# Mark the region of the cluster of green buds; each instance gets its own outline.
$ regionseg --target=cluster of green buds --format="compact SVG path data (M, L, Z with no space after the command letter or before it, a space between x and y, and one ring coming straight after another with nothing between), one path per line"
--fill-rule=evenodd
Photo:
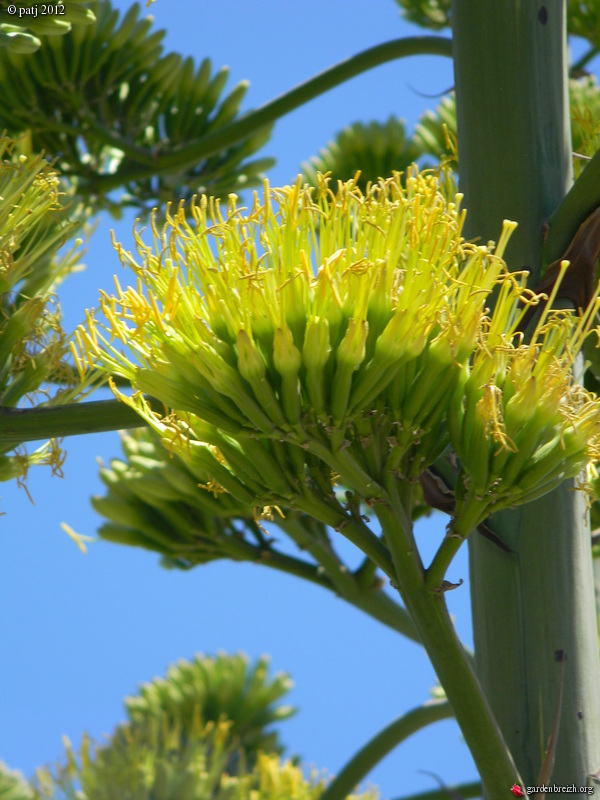
M464 536L494 511L527 503L549 492L566 479L578 476L588 461L598 459L600 452L600 401L577 382L574 376L574 357L581 349L600 305L600 300L595 296L579 319L570 312L548 311L552 298L542 314L529 342L525 345L506 321L505 310L512 302L509 291L503 287L495 310L470 361L464 365L454 396L448 408L448 423L453 447L462 464L453 527L454 533ZM562 273L568 268L568 262L562 262ZM560 278L552 294L557 292Z
M214 445L191 443L184 457L175 455L162 445L159 437L152 431L141 429L121 436L125 459L112 459L109 467L101 466L100 476L107 489L106 495L92 497L92 505L107 521L99 529L99 536L106 541L144 548L162 555L161 563L163 567L185 569L220 558L257 563L301 575L309 566L305 560L286 555L277 548L265 525L276 522L280 532L287 534L300 550L305 550L324 540L324 531L313 523L309 524L302 514L285 506L261 505L258 501L260 488L256 482L245 483L225 462L221 451ZM344 521L344 509L338 500L332 498L326 510L331 516L331 525ZM243 453L227 450L227 443L224 437L220 444L233 462L242 461ZM262 489L265 501L274 493L265 485Z
M0 406L13 408L36 403L52 404L73 399L80 391L78 380L64 360L68 353L67 338L61 326L60 311L52 290L76 266L80 241L70 250L57 258L56 252L78 226L68 220L58 175L42 157L31 154L26 139L18 142L0 137ZM24 477L30 463L49 463L56 471L60 471L63 456L55 443L49 443L30 456L20 450L14 455L5 455L14 448L14 443L4 446L0 440L0 480ZM56 385L64 387L57 391Z
M91 498L94 508L108 520L99 528L99 535L107 541L145 548L162 554L164 566L186 568L220 558L259 560L267 545L267 538L254 518L252 507L242 503L229 492L223 492L214 481L214 472L219 463L215 457L210 472L170 454L160 443L157 436L146 431L140 430L121 437L126 460L113 459L109 467L101 467L100 476L107 489L106 495Z
M257 504L256 484L247 485L223 463L224 459L217 447L191 443L185 458L175 455L162 445L156 433L147 429L139 429L129 434L121 434L125 459L112 459L109 467L101 467L100 476L107 489L105 495L91 498L93 506L106 520L99 529L100 538L110 542L143 548L161 554L161 565L167 568L187 569L216 559L227 558L238 562L245 561L294 575L341 594L345 588L350 594L367 580L366 568L352 576L337 557L324 523L317 520L324 516L331 527L349 527L355 536L366 536L360 505L347 493L331 493L331 476L319 474L313 459L311 477L320 479L321 492L307 490L295 503L311 515L286 506ZM236 495L242 493L255 498L254 503L243 503ZM222 444L230 459L236 458L229 453L225 439ZM215 476L232 490L226 492ZM423 513L424 507L422 502L416 513ZM289 553L290 542L296 552ZM281 545L284 536L288 545Z

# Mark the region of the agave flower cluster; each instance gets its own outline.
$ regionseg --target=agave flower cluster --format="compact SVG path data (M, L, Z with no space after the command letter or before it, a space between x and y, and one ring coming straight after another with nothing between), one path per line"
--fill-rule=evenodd
M214 480L247 503L265 502L267 497L302 508L298 498L314 483L339 481L371 504L389 498L398 480L415 480L452 443L464 467L459 513L471 518L483 496L487 508L525 501L560 477L575 474L594 450L600 429L599 404L572 381L570 366L574 353L590 326L591 313L578 325L570 315L548 316L528 346L515 333L524 303L535 301L525 290L525 275L509 275L501 258L514 223L506 223L497 246L469 244L460 234L464 217L448 176L414 170L369 187L363 195L353 180L332 191L322 176L317 187L266 188L249 209L238 208L232 195L226 208L207 197L168 212L162 228L153 220L151 246L136 232L138 259L117 245L123 263L134 271L138 283L123 289L116 278L116 296L101 295L104 324L89 314L87 326L79 328L75 352L83 375L87 365L128 379L137 392L131 397L119 393L186 459L218 458L221 473ZM160 399L168 409L162 417L152 410L142 392ZM499 294L492 316L487 308L493 290ZM539 483L530 468L533 458L545 483Z
M598 399L573 379L574 355L579 352L600 303L595 298L578 321L568 312L544 312L529 343L511 342L502 329L501 318L492 318L481 346L477 348L470 363L466 365L449 408L448 420L453 446L461 461L463 478L457 504L455 529L466 535L480 522L496 510L529 502L557 487L564 479L577 477L587 460L597 460L599 456L600 410Z
M69 402L83 390L63 360L68 353L67 337L61 325L60 311L52 290L76 265L79 241L73 249L57 258L55 253L78 226L68 219L58 175L41 156L32 155L25 139L17 142L0 136L0 406L14 407L35 403ZM46 463L59 472L63 457L59 448L54 440L30 455L20 449L13 455L6 455L15 445L0 445L0 480L25 477L29 464ZM52 389L49 379L64 386L61 390Z

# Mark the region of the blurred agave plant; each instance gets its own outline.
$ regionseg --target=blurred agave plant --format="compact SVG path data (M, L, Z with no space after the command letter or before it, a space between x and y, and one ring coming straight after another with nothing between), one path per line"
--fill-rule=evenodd
M69 800L110 800L124 797L140 800L150 797L160 800L203 800L208 797L220 800L318 800L326 783L314 775L307 780L292 760L281 761L281 748L277 734L269 730L272 724L288 717L294 711L288 706L274 706L289 690L291 683L287 675L279 674L269 680L267 659L261 658L250 668L246 657L221 655L214 658L199 656L190 662L182 661L171 667L164 679L157 679L140 687L139 693L125 700L128 721L118 727L107 743L98 746L84 735L78 755L65 738L66 762L52 770L38 770L35 796ZM377 794L369 792L359 796L361 800L376 800Z
M236 741L238 748L243 748L245 765L252 769L260 752L281 754L284 749L272 727L296 713L291 705L276 705L290 690L294 684L285 672L269 677L269 659L263 656L250 666L246 656L220 654L215 657L199 656L190 661L181 660L169 668L166 678L158 678L139 687L138 694L126 699L125 704L132 728L141 728L167 718L172 725L177 724L182 731L189 730L195 720L203 723L218 722L224 718L230 721L229 736Z
M0 760L0 797L3 800L33 800L34 794L32 787L27 783L22 774L17 771L9 770L4 763Z
M361 172L356 184L364 193L369 182L375 182L381 177L390 175L395 170L404 171L420 158L421 152L416 144L406 133L404 122L391 116L386 123L371 122L370 124L355 123L342 130L328 146L321 150L319 155L302 164L303 177L313 186L318 186L320 174L330 173L331 184L336 185L338 180L344 182Z
M163 55L164 31L152 31L152 18L140 18L140 5L134 3L121 20L108 0L93 3L95 17L92 25L75 27L68 37L55 37L43 41L38 53L23 55L10 51L0 58L0 92L4 98L0 112L0 126L13 135L29 131L34 149L56 156L61 172L98 208L105 207L117 214L121 205L132 205L142 210L197 192L226 197L228 193L259 184L261 172L273 165L273 159L250 159L270 138L269 126L210 156L163 171L158 165L160 155L221 129L237 117L249 83L242 81L223 97L229 71L226 67L213 74L211 63L207 58L197 68L192 59L173 54ZM106 196L110 189L126 189L118 203Z

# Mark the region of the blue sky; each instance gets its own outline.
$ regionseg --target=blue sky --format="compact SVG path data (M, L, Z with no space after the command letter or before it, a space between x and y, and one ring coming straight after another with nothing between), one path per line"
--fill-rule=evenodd
M317 588L257 566L219 562L184 573L162 571L155 555L95 541L84 557L59 526L64 520L78 532L93 536L100 520L89 504L90 495L101 492L96 461L121 455L117 433L68 440L64 480L52 478L42 469L32 470L28 484L35 506L13 483L1 486L0 574L0 759L30 775L36 766L54 761L62 752L61 736L66 733L75 744L85 730L98 739L123 719L122 699L140 683L164 672L169 663L201 653L244 651L252 658L271 653L273 670L290 672L296 684L291 699L300 713L281 727L282 741L308 765L336 773L355 750L398 714L425 701L435 678L421 649ZM231 68L230 87L242 78L251 81L244 108L256 107L340 60L383 41L417 32L401 20L394 0L220 0L159 0L150 8L158 27L167 29L165 48ZM439 94L453 85L451 61L427 56L382 66L323 96L281 120L263 154L277 157L277 165L269 174L272 185L293 180L301 162L317 152L340 128L355 121L386 120L392 113L406 119L410 128L424 110L436 103L417 94ZM456 725L447 721L418 736L389 756L368 778L389 798L437 786L423 771L434 772L447 783L476 778L474 767ZM103 219L90 244L85 272L71 277L59 292L68 331L83 319L84 308L96 306L99 288L112 286L112 273L122 270L110 243L110 227L125 244L131 243L132 216L118 223ZM461 636L471 641L468 590L467 584L448 596ZM425 553L443 536L444 518L435 517L418 527ZM453 578L469 577L465 553L453 567ZM114 0L116 8L128 9L129 0Z

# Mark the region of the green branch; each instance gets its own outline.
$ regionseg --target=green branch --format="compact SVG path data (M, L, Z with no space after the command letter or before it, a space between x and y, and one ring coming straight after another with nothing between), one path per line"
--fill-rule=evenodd
M410 529L406 525L405 519L410 519L410 505L400 509L396 501L377 503L374 507L393 559L399 590L406 607L418 630L434 669L453 708L458 723L491 799L503 797L501 787L510 786L518 779L518 773L468 656L459 640L447 610L443 592L433 592L426 586L424 569Z
M350 793L369 773L374 767L400 743L419 730L435 722L453 717L452 708L447 700L434 700L408 712L396 719L374 737L357 752L322 794L320 800L344 800Z
M176 173L203 159L221 151L254 133L320 95L362 73L389 61L415 55L429 55L452 56L452 43L450 39L434 36L417 36L393 40L368 49L328 69L221 129L162 155L157 155L152 167L136 166L112 174L99 177L90 183L88 191L106 193L126 183L163 174Z
M452 800L452 798L461 798L464 800L470 800L473 798L483 797L483 787L480 781L472 782L458 785L444 786L437 789L414 794L394 799L397 800Z
M8 445L15 446L25 442L76 435L104 432L131 428L146 427L145 421L127 405L117 400L107 400L84 403L27 409L6 407L0 409L0 445L4 446ZM163 410L163 405L155 401L157 409Z
M570 75L575 76L598 54L599 50L596 46L593 46L588 49L584 55L570 66Z

